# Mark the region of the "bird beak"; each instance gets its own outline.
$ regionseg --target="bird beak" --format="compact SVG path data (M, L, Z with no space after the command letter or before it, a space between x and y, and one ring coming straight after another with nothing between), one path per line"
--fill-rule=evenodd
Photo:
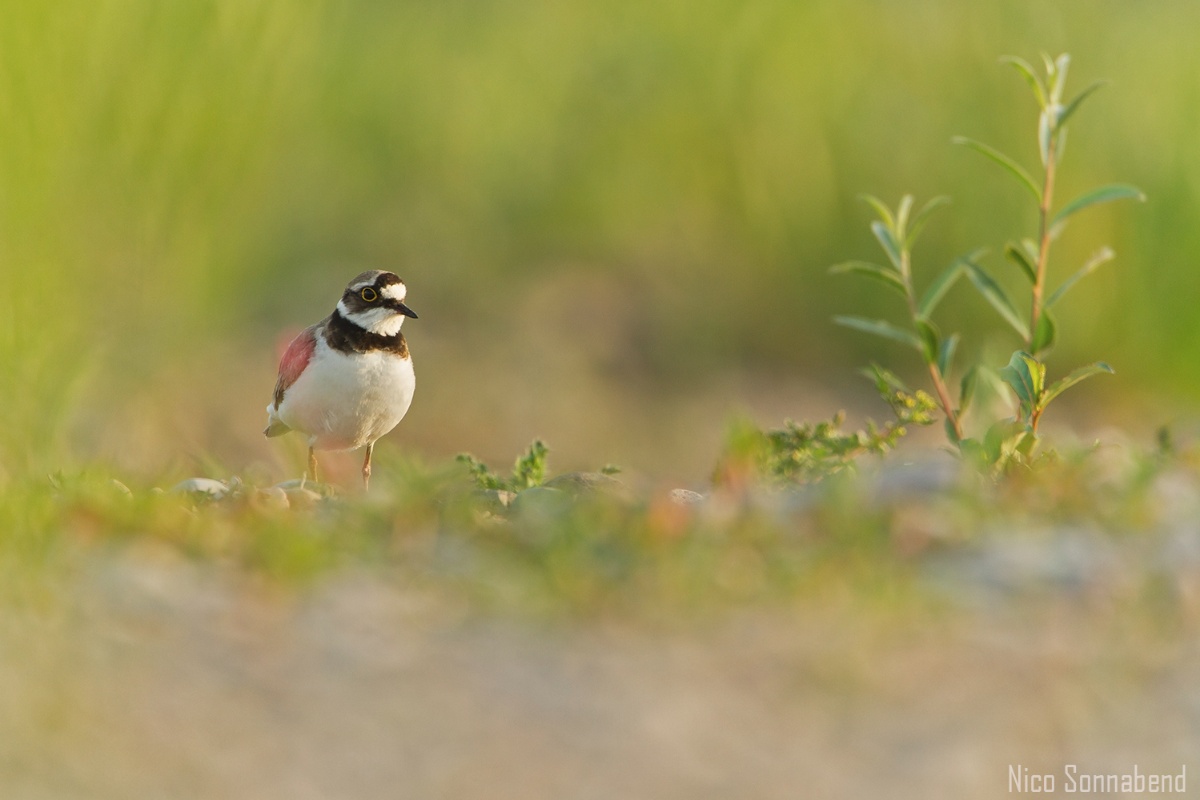
M413 319L417 319L418 315L410 308L403 303L398 303L397 306L398 306L397 310L402 314Z

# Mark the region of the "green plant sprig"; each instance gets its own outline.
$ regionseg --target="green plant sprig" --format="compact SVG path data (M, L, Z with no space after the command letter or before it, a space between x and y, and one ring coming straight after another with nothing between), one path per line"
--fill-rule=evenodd
M1019 447L987 448L989 456L1005 461L1018 456L1028 458L1037 442L1039 424L1048 404L1065 389L1093 375L1114 372L1109 365L1101 361L1079 368L1050 387L1045 387L1044 353L1052 347L1057 337L1057 325L1050 311L1073 286L1115 256L1111 248L1101 247L1088 261L1047 296L1046 291L1050 248L1073 215L1092 206L1121 199L1146 200L1142 191L1128 184L1109 184L1087 192L1054 211L1053 199L1058 168L1065 149L1068 122L1083 102L1105 84L1095 81L1069 101L1063 99L1070 58L1065 53L1054 60L1044 54L1045 80L1025 60L1010 56L1001 59L1019 72L1029 85L1039 106L1037 138L1042 171L1040 187L1019 163L987 145L959 136L954 141L974 149L998 164L1032 194L1038 209L1037 241L1026 239L1006 244L1005 254L1030 282L1029 319L1026 324L999 285L976 263L968 264L968 276L983 296L1024 340L1025 348L1014 353L1008 365L998 373L1015 394L1018 406L1017 427L1008 433L1006 441L1019 440ZM992 428L1004 427L1008 421L1002 421ZM993 430L985 440L997 438Z
M764 431L749 423L736 425L727 436L723 454L715 471L714 482L728 485L731 475L738 474L741 468L751 467L755 475L783 484L816 483L841 473L854 472L859 458L869 454L881 456L894 449L912 425L923 426L934 423L937 404L925 391L909 389L897 376L876 364L863 372L891 408L894 418L881 424L868 419L863 430L844 432L845 414L840 411L829 420L815 423L786 420L782 429Z
M957 404L952 398L947 380L960 338L957 332L944 338L931 318L935 309L976 255L954 260L928 287L919 300L914 287L912 271L912 249L933 211L949 202L949 198L937 197L929 201L913 216L913 197L905 194L894 213L879 199L868 195L863 199L874 208L879 218L871 223L871 229L888 259L890 266L860 261L845 262L831 267L830 272L836 274L853 273L873 278L901 295L905 301L911 329L904 329L885 321L853 316L835 316L834 321L841 325L900 342L914 349L925 363L938 404L944 415L947 434L955 443L963 439L962 417L970 400L973 377L965 380Z
M1103 247L1047 297L1047 280L1050 248L1073 215L1091 206L1122 199L1145 200L1145 196L1138 188L1125 184L1109 184L1085 193L1054 212L1053 203L1058 167L1065 149L1068 121L1087 98L1104 85L1102 81L1094 82L1069 101L1063 99L1070 58L1064 54L1055 59L1044 55L1045 81L1025 60L1008 55L1001 60L1015 68L1028 83L1039 106L1037 139L1042 171L1039 182L1015 160L988 145L966 137L954 137L954 143L969 147L1000 166L1028 191L1037 205L1038 225L1036 240L1024 239L1006 244L1004 253L1030 283L1029 317L1026 323L998 284L976 263L969 264L968 275L979 291L1024 341L1026 351L1036 359L1055 343L1057 327L1050 310L1078 281L1115 256L1109 248Z
M456 456L456 461L465 465L470 475L475 481L478 487L483 489L519 492L525 489L541 485L545 480L549 449L542 440L538 439L533 441L527 451L516 458L510 478L502 478L491 471L487 465L470 453L462 453Z

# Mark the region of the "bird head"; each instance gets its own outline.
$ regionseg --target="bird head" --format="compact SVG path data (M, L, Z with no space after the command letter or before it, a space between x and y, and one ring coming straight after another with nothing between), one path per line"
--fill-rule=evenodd
M405 305L406 286L398 276L391 272L375 270L361 273L349 283L338 303L337 310L345 319L369 332L384 336L394 336L399 333L405 317L417 318L417 314Z

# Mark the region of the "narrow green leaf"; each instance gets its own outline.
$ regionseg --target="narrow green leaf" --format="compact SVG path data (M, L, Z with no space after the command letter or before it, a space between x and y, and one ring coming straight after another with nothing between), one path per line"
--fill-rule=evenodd
M1032 194L1036 201L1040 204L1041 200L1041 191L1028 172L1011 158L989 146L975 140L964 137L953 137L952 142L973 149L1001 166L1015 178Z
M1041 81L1030 64L1021 58L1013 56L1005 56L1000 59L1001 63L1005 63L1014 67L1025 79L1033 91L1040 107L1046 106L1046 92Z
M1035 410L1041 407L1045 384L1045 365L1029 353L1022 351L1016 351L1005 368L999 371L999 377L1012 388L1020 403L1020 417L1029 422Z
M1054 128L1051 118L1055 113L1053 104L1040 113L1038 132L1039 155L1043 167L1049 166L1050 154L1054 136Z
M1029 339L1028 327L1017 312L1003 290L990 275L971 260L966 263L968 277L984 297L1023 339Z
M1042 403L1043 408L1067 389L1086 379L1099 374L1114 374L1112 367L1104 362L1095 362L1095 363L1078 368L1065 377L1052 384L1046 391Z
M959 414L965 414L969 407L974 396L976 386L979 372L977 365L972 365L962 377L960 387Z
M1023 358L1034 381L1035 397L1040 397L1045 391L1045 382L1046 368L1045 364L1032 354L1024 353Z
M1056 128L1061 130L1068 120L1085 100L1093 93L1105 85L1107 81L1097 81L1090 85L1077 95L1057 112Z
M984 435L983 448L991 465L1000 465L1012 456L1021 446L1026 437L1031 434L1030 428L1025 422L1011 419L1006 419L993 424Z
M870 226L872 231L891 262L898 270L902 268L901 248L888 227L879 221L874 221Z
M880 365L872 363L869 368L861 369L861 374L873 381L882 393L889 389L891 393L899 392L912 395L912 391L903 380L893 373Z
M1033 431L1031 427L1027 427L1026 429L1016 441L1014 449L1016 453L1020 454L1027 464L1037 446L1040 438L1037 433Z
M856 274L865 276L881 282L893 289L903 296L907 296L907 290L904 282L899 274L893 269L872 263L861 261L850 261L832 266L828 271L832 274Z
M1039 364L1027 353L1023 351L1015 351L1012 356L1008 365L999 371L1000 378L1012 388L1022 405L1023 409L1030 409L1035 408L1041 393L1037 376Z
M870 194L863 194L859 197L874 209L879 217L886 225L890 230L895 230L895 220L890 209L881 200Z
M1042 51L1041 56L1046 73L1049 81L1052 81L1054 77L1056 69L1055 61L1046 53Z
M1041 353L1052 346L1056 337L1056 325L1048 309L1043 309L1036 327L1030 349L1036 354Z
M1056 140L1055 151L1055 161L1056 165L1062 162L1065 151L1068 138L1069 128L1061 127L1055 135Z
M959 445L959 438L949 416L943 418L943 426L945 434L950 443L955 445Z
M1062 96L1068 72L1070 62L1070 58L1068 54L1064 53L1056 59L1054 73L1050 88L1050 96L1051 104L1060 104L1062 101Z
M939 350L937 364L939 373L944 376L948 374L951 368L960 338L959 333L954 333L943 341Z
M1091 191L1075 199L1062 208L1054 218L1052 224L1053 228L1059 228L1068 217L1093 205L1124 199L1134 199L1144 203L1146 198L1143 192L1136 187L1126 184L1110 184Z
M923 350L923 343L917 335L911 332L897 327L885 321L852 316L835 316L834 322L841 325L896 341L911 347L919 352Z
M991 425L985 433L982 444L986 460L989 465L994 465L999 461L1003 442L1010 434L1011 427L1017 423L1012 420L1002 420Z
M937 196L928 201L917 213L912 219L907 235L907 248L911 250L933 211L942 206L951 203L950 198L945 196Z
M928 319L918 316L913 321L922 343L922 354L927 364L933 364L937 362L941 346L940 333L935 325Z
M929 317L945 295L962 274L963 264L962 260L957 260L949 266L930 284L920 302L919 307L919 312L922 316Z
M1034 260L1030 259L1028 254L1022 245L1012 242L1005 245L1004 253L1007 258L1021 268L1022 272L1029 280L1031 284L1036 284L1036 268Z
M1095 271L1100 266L1115 257L1115 253L1108 247L1104 247L1096 253L1078 270L1071 276L1056 290L1050 295L1045 304L1045 308L1048 309L1058 302L1078 281Z
M912 194L907 194L902 197L897 210L896 219L894 229L897 240L903 241L907 239L907 230L909 218L914 200Z

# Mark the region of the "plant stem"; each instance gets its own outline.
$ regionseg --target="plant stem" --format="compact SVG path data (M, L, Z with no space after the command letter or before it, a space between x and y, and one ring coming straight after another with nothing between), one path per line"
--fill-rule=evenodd
M958 415L954 409L946 385L936 364L928 363L929 372L940 404L950 423L956 438L956 444L965 438Z
M962 440L964 436L959 417L955 409L943 377L936 361L926 361L926 363L938 401L955 434L956 444ZM920 315L918 310L912 285L910 255L906 247L901 253L901 272L905 285L907 302L910 313L915 325L916 320Z
M1035 357L1039 354L1032 349L1041 315L1049 251L1051 241L1050 216L1055 179L1058 135L1053 133L1048 147L1042 194L1039 210L1039 248L1034 286L1033 284L1028 346L1031 354Z

